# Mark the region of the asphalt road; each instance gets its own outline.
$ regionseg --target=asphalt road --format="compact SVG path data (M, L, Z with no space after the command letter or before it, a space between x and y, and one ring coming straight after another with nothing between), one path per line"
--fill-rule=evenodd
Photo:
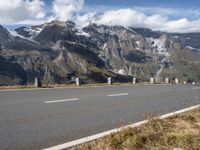
M49 89L9 91L0 91L0 149L5 150L22 150L41 149L46 148L88 136L134 122L140 121L145 118L145 114L150 113L162 114L181 109L188 106L196 104L200 102L200 88L193 88L196 86L188 85L151 85L147 86L129 86L85 88L76 88L72 89L68 88L58 89Z

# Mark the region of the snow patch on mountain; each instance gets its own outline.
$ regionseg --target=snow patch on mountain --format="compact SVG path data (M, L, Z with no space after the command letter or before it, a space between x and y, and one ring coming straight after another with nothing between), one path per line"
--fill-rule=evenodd
M160 78L162 73L165 66L165 61L166 63L169 59L171 55L170 54L167 49L168 49L167 46L167 37L165 36L163 36L157 39L150 37L152 38L148 38L146 39L148 43L149 43L152 48L154 53L157 54L158 54L158 59L160 68L158 70L156 74L156 78L155 76L156 81L160 81L161 80ZM159 60L160 59L162 60Z
M135 34L137 33L132 29L128 27L123 27L125 28Z
M103 49L104 51L107 46L107 43L105 43L103 47Z
M197 49L191 46L187 46L185 47L192 50L196 50Z
M174 38L178 39L180 37L178 36L174 36Z
M24 28L23 30L29 33L30 37L31 35L30 39L34 39L43 29L44 28L40 28L38 27L34 29L28 28Z
M168 55L167 50L165 43L165 39L161 39L147 38L147 42L149 42L150 43L152 48L153 48L155 52L158 52L158 54L163 55Z
M120 69L119 71L118 69L118 74L125 75L126 75L126 71L124 69Z
M90 37L90 34L85 32L86 31L84 31L80 29L78 29L76 33L76 35L81 36Z
M35 43L39 43L37 41L33 40L33 36L32 36L28 38L23 36L19 34L14 30L8 29L9 32L12 36L22 38L20 39L24 39Z
M38 33L39 34L43 29L38 27L36 28L34 29L36 30L34 30L30 28L24 28L23 30L27 32L31 35L36 34L34 33Z
M159 52L163 50L166 50L164 42L159 39L156 39L150 38L150 40L152 43L153 48L156 48Z
M139 41L134 42L137 44L136 48L137 50L141 50L141 42Z

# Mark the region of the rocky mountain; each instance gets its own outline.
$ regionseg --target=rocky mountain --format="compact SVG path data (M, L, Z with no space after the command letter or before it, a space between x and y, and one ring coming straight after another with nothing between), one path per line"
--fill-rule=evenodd
M195 81L200 80L200 53L198 50L199 43L197 42L200 37L200 33L190 34L181 34L156 32L149 29L139 28L130 28L119 26L110 26L91 24L83 28L79 28L72 21L63 22L55 20L51 22L36 26L28 27L21 27L14 30L8 30L0 25L0 85L4 85L29 84L33 83L35 77L39 77L43 84L68 83L73 82L75 77L80 77L85 83L100 82L105 82L107 77L110 76L116 81L131 81L133 76L145 81L150 77L154 77L158 80L162 80L162 78L167 77L173 78L178 77L183 80Z

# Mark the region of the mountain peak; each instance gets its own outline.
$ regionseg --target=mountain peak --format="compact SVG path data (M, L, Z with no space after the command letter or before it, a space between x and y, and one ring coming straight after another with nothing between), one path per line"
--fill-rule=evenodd
M0 30L2 30L4 28L1 24L0 26Z
M73 27L77 26L76 25L73 21L66 21L66 25Z
M53 21L46 23L46 25L52 25L65 26L66 25L64 21L57 20L53 20Z

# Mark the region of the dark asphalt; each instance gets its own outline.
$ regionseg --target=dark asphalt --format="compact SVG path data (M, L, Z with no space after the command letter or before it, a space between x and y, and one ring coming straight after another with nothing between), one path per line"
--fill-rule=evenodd
M192 89L196 86L188 85L150 85L148 86L128 86L89 88L80 88L68 89L70 88L58 89L23 90L17 91L0 91L0 149L5 150L26 150L47 148L53 146L108 130L134 122L144 120L145 114L150 113L162 114L173 111L178 110L191 105L194 105L200 102L200 89ZM43 102L50 101L68 99L72 99L76 98L79 100L73 101L69 101L47 104ZM114 94L120 94L122 93L127 93L122 96L107 96Z

